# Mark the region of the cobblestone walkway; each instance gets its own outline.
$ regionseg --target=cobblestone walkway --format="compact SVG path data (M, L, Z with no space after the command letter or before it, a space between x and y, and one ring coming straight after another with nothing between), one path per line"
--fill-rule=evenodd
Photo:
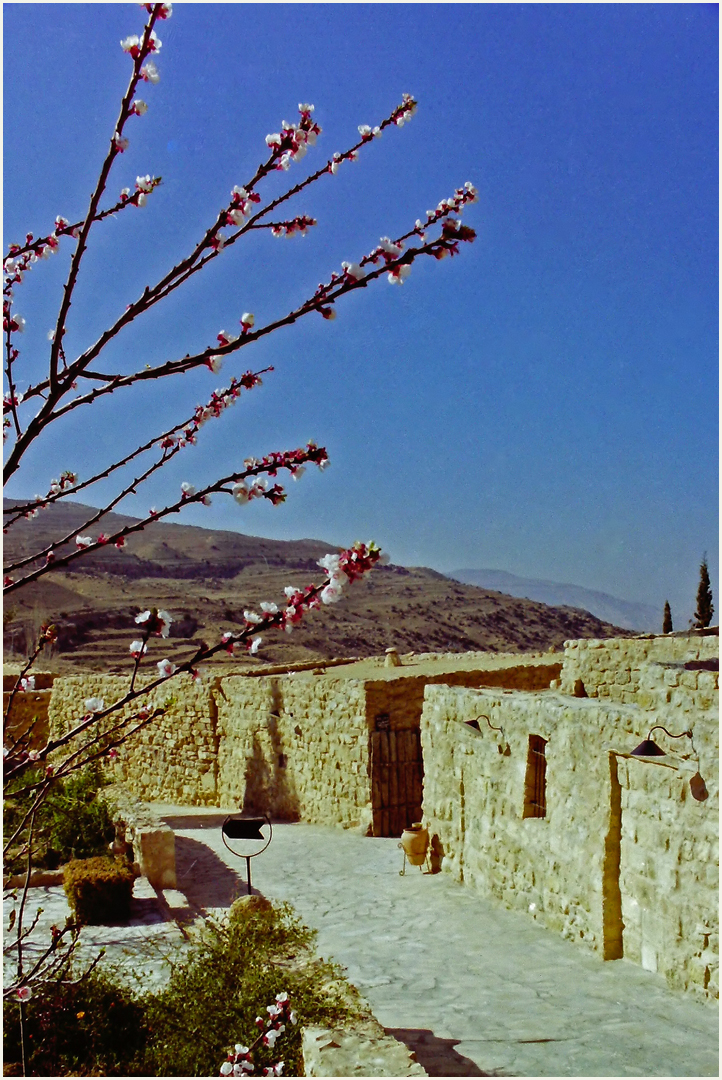
M306 923L318 930L318 953L341 964L386 1029L412 1047L429 1074L440 1076L718 1076L718 1012L715 1004L700 1002L667 989L662 978L623 961L608 963L536 925L529 917L494 906L444 875L424 875L412 867L401 877L402 855L395 840L362 837L337 829L300 824L275 825L270 848L252 862L253 888L271 899L289 900ZM224 812L172 807L158 808L176 833L178 888L159 906L151 897L139 898L132 927L93 928L93 943L109 946L109 956L138 970L149 980L161 977L163 952L182 944L182 932L167 916L174 915L182 925L200 913L226 909L237 895L245 893L245 863L226 850L220 836ZM44 920L57 921L64 900L61 889L32 890L43 894Z

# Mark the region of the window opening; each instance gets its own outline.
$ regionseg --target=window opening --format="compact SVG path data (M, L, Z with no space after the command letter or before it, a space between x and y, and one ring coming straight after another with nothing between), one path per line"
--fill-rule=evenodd
M546 818L546 762L545 749L548 741L537 735L530 735L529 740L525 784L523 818Z

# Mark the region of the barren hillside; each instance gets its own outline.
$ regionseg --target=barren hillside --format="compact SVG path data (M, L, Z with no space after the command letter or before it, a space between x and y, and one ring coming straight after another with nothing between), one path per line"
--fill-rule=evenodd
M200 641L215 642L221 632L238 626L244 609L265 599L281 602L285 585L302 586L323 576L315 561L334 546L318 540L277 541L190 526L160 524L129 539L124 552L108 549L77 561L67 570L58 570L11 596L6 607L4 633L6 660L23 654L43 620L57 622L61 633L53 655L43 659L56 669L124 670L128 662L128 646L134 635L134 615L153 604L169 610L175 619L169 641L158 641L148 659L180 658L191 653ZM377 655L393 644L400 652L526 651L560 647L567 638L612 636L620 630L579 609L554 607L455 582L428 568L377 567L368 578L351 586L343 602L310 615L291 635L268 636L257 657L256 664ZM5 536L5 566L44 547L66 535L73 538L91 510L77 503L49 508L32 521L20 520ZM110 514L92 529L93 536L134 520Z

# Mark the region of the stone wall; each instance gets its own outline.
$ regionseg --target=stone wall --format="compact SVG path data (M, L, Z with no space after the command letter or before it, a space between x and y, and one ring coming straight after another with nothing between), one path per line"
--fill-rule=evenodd
M366 829L371 821L368 752L369 745L364 688L362 681L299 674L256 679L234 676L221 679L217 693L219 745L218 760L218 800L220 805L236 804L246 810L264 810L282 817Z
M134 795L146 801L163 801L192 805L216 805L216 772L218 752L215 698L209 686L186 679L181 682L157 688L139 703L152 709L168 701L166 713L132 736L120 747L117 761L106 765L112 780L123 782ZM53 686L48 714L51 733L56 736L69 730L83 716L83 701L89 697L98 697L108 705L127 693L128 681L127 677L87 674L82 676L58 677ZM116 722L111 716L105 723L109 726Z
M250 810L265 810L280 817L366 829L371 826L370 734L379 716L388 716L391 731L418 729L426 683L445 680L464 686L493 685L540 688L559 675L561 663L550 658L485 670L481 656L478 668L413 675L413 667L379 671L380 678L354 678L342 673L317 675L305 671L261 676L227 675L202 684L184 677L150 694L149 707L170 701L167 714L130 738L121 749L116 763L108 766L110 774L141 799L185 804L238 805ZM125 694L129 682L126 677L91 674L56 678L47 707L53 734L64 732L82 716L84 699L97 696L108 704ZM34 694L19 695L13 713L34 705Z
M566 642L560 689L569 694L580 693L622 704L636 704L648 709L669 705L682 710L704 711L713 707L718 684L719 636L708 634L695 633L680 635L647 636L602 640L591 639Z
M651 714L637 706L574 698L561 694L476 691L429 685L426 690L421 729L425 773L424 814L443 870L512 908L526 911L548 928L593 949L606 959L624 957L665 974L672 985L717 994L717 934L718 740L717 717L713 711L693 716L694 739L709 797L701 803L692 798L689 783L698 766L689 741L658 740L669 752L662 765L625 756L645 737L653 720L679 732L679 711L667 703L667 713ZM530 735L546 740L545 817L529 817ZM469 724L482 713L504 732L493 732L482 718L478 730Z

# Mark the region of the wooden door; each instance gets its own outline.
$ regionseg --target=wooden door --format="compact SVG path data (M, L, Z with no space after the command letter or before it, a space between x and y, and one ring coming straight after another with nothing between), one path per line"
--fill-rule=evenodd
M371 768L373 815L373 836L399 836L406 827L421 820L423 789L423 764L419 728L402 730L376 730L371 733Z

